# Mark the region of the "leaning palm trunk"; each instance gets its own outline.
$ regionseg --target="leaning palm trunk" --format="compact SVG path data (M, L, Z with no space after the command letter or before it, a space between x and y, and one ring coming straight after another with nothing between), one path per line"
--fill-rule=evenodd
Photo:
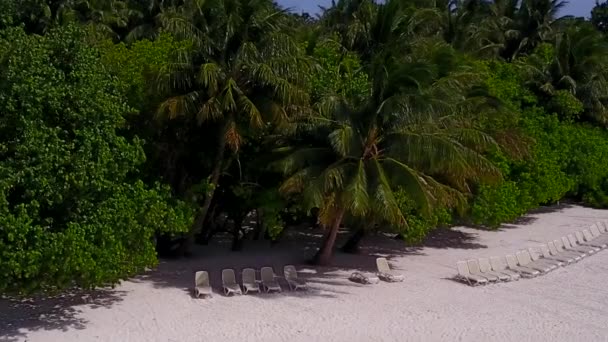
M218 149L211 177L211 183L212 187L205 198L203 205L198 212L195 221L186 238L182 246L181 255L190 254L195 241L196 235L202 232L205 236L205 241L209 232L207 230L203 231L203 226L206 221L207 215L211 206L216 188L220 178L223 165L226 146L226 138L224 133L222 131L218 144Z
M322 243L321 247L313 259L313 263L319 265L329 265L332 260L333 252L338 233L344 214L345 210L340 208L335 219L326 234Z

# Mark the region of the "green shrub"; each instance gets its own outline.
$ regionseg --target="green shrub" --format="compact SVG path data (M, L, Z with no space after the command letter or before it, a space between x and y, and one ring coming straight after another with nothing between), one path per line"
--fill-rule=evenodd
M10 29L0 32L0 79L0 204L0 292L27 293L46 290L52 291L75 286L86 288L113 283L155 264L156 258L153 237L156 232L180 232L188 230L192 219L192 209L172 199L168 190L162 187L150 188L137 179L137 168L145 159L139 138L129 140L116 134L125 122L122 115L130 111L115 79L108 75L99 60L97 51L85 45L84 33L72 26L54 30L44 36L27 35L20 29Z

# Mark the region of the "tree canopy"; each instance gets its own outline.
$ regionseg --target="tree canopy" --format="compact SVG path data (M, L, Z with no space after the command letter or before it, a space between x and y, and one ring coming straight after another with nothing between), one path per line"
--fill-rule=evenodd
M565 2L557 0L432 1L422 0L338 0L316 17L291 14L271 0L88 0L9 0L0 2L0 211L0 291L22 293L111 284L155 264L158 253L190 254L195 243L207 244L220 232L233 236L232 250L246 248L247 239L267 239L277 244L285 230L301 222L317 225L326 232L314 261L330 264L339 229L344 226L353 233L346 249L353 251L363 236L380 231L391 232L411 243L420 242L432 229L462 222L492 229L538 207L566 199L597 207L608 207L608 71L605 3L598 3L589 19L559 16ZM248 216L257 222L252 230L243 225Z

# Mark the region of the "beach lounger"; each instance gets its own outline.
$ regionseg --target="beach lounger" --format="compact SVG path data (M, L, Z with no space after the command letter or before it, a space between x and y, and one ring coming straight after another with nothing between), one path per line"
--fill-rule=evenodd
M564 254L574 256L576 260L577 257L580 258L579 260L583 258L587 256L587 254L585 253L580 252L576 251L570 251L566 250L561 239L557 239L553 241L553 242L557 250L560 254Z
M367 285L372 284L376 284L380 281L378 277L375 277L371 276L358 272L353 272L349 278L349 280L358 283Z
M285 266L284 267L284 275L285 279L287 282L290 289L290 290L307 289L307 285L305 281L303 280L298 278L297 272L296 268L292 265L287 265Z
M478 260L474 259L469 259L471 260L467 260L467 264L469 271L470 274L476 276L480 276L485 278L490 282L495 282L499 281L499 277L495 275L489 274L485 274L481 273L480 265L479 264Z
M520 273L521 276L525 278L532 278L537 276L541 274L541 272L537 270L525 267L520 266L518 265L516 257L512 255L506 255L505 258L509 269L514 271Z
M266 291L267 292L273 291L282 292L282 289L276 278L274 271L272 267L263 267L261 270L261 278L263 287Z
M519 280L522 276L517 272L508 269L507 266L506 262L504 258L496 257L491 257L490 259L490 263L493 271L498 272L509 275L511 278L511 280Z
M608 230L607 226L606 225L606 221L597 221L596 224L600 232L600 233L605 234Z
M554 255L551 253L548 245L540 245L539 247L541 252L544 259L551 260L555 260L563 263L567 265L576 262L576 260L572 257L571 257L564 255L559 255L556 250L556 254Z
M590 246L596 248L603 249L606 245L599 242L594 242L592 241L590 242L586 240L583 234L583 232L578 231L574 233L577 240L578 245Z
M604 235L600 230L599 231L598 224L593 224L588 229L594 238L595 239L600 238L602 242L608 242L608 235Z
M589 230L583 230L582 233L585 240L587 244L594 246L599 247L603 249L607 247L607 243L601 240L595 238Z
M608 222L606 221L601 221L601 225L598 225L600 232L602 232L604 234L608 234Z
M471 286L483 285L488 283L488 280L484 277L470 274L468 266L466 261L458 261L457 266L458 274L457 279L467 282Z
M540 251L536 248L528 248L528 251L530 255L532 262L545 261L543 262L549 263L560 267L565 265L569 263L567 262L552 258L545 258L542 253L542 251ZM547 251L548 253L548 249L547 247Z
M512 279L510 275L504 273L498 272L492 270L491 265L489 259L485 258L479 258L478 261L481 273L484 277L487 275L489 275L497 277L499 281L511 281Z
M256 279L256 273L254 269L250 268L247 268L242 270L242 282L244 293L247 294L250 292L255 292L259 293L261 291L259 283Z
M557 245L560 242L557 240L553 240L555 241L548 242L548 245L550 252L553 256L557 256L566 258L573 258L575 262L579 262L582 258L580 254L578 253L567 252L562 249L564 248L558 248Z
M591 226L590 231L595 240L604 243L608 243L608 235L603 235L596 226Z
M520 266L529 268L537 270L543 273L547 273L553 270L557 269L558 265L552 264L542 261L533 262L530 253L526 250L521 250L516 253L516 257L518 262Z
M208 272L204 271L199 271L195 273L195 285L194 289L195 297L198 299L201 295L205 297L207 296L212 297L212 290L209 279Z
M595 253L600 250L602 249L598 247L588 246L577 245L576 239L572 234L568 234L567 236L562 238L564 246L566 250L571 250L585 253L590 255Z
M236 280L235 271L232 269L223 269L222 272L222 284L224 293L227 297L232 294L236 294L243 295L240 287Z
M384 258L377 258L376 261L378 272L378 276L381 280L389 282L400 282L404 280L404 276L400 274L396 274L395 272L391 270L387 260Z

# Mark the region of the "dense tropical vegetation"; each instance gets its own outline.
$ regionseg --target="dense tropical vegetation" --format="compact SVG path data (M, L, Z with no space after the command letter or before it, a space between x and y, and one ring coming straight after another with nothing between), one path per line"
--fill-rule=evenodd
M314 262L330 264L340 226L353 232L344 249L353 252L364 235L384 230L411 242L420 242L432 228L463 222L492 229L538 207L567 199L602 208L608 207L608 4L598 3L590 20L560 16L564 0L386 0L338 0L317 18L291 13L269 0L9 0L0 2L0 292L25 293L111 284L155 264L158 253L190 254L194 243L207 244L219 231L233 235L232 250L242 249L246 239L266 239L277 242L287 227L313 218L326 232ZM250 230L243 223L254 216L256 225Z

